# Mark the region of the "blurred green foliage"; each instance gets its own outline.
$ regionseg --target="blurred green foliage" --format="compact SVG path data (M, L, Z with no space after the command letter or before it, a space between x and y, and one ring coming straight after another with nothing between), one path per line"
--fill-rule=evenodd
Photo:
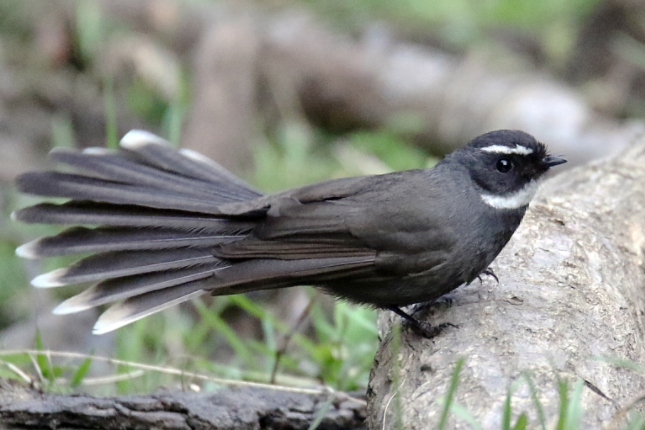
M446 46L461 50L474 45L490 43L496 34L505 29L517 30L518 34L530 35L536 38L550 59L560 59L569 52L573 45L580 23L600 0L545 0L541 1L525 0L438 0L434 1L416 0L391 1L385 0L360 0L356 1L332 0L300 0L314 8L338 25L347 28L354 28L382 20L393 26L397 31L423 39L431 37L441 41Z

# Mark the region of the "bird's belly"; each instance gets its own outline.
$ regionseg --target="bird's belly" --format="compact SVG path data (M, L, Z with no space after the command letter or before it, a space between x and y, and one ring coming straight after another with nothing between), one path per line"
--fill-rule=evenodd
M391 277L367 276L362 279L348 280L322 286L335 296L339 296L354 302L373 305L379 307L384 307L393 305L402 306L435 300L467 282L463 271L455 270L449 272L434 269L419 273L400 277Z
M433 301L455 289L463 284L469 283L485 270L497 255L500 249L487 249L483 247L473 246L469 252L456 253L450 258L425 270L405 275L396 275L385 276L381 273L377 272L366 274L360 278L347 279L322 286L334 295L342 297L354 302L369 304L379 307L384 307L393 305L400 306Z

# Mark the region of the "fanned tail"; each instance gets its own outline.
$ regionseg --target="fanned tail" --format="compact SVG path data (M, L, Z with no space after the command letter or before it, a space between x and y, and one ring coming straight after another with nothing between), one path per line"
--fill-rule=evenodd
M44 223L74 226L55 236L40 238L19 247L16 251L20 257L33 258L88 253L94 254L81 259L71 266L40 275L31 282L34 286L44 288L83 283L94 283L90 288L60 304L54 311L59 314L71 313L119 301L104 313L94 328L95 333L104 333L204 293L213 283L214 274L232 265L228 261L215 257L212 251L213 246L243 238L255 227L255 221L249 217L228 217L219 210L221 204L248 201L260 197L260 193L215 163L189 150L176 151L155 135L141 131L132 131L123 138L120 151L116 152L100 148L91 148L84 151L53 150L50 157L76 169L80 173L40 172L24 174L17 179L17 186L23 192L42 196L70 198L63 204L42 203L13 213L14 219L29 223Z
M156 312L205 293L223 295L316 282L338 282L346 277L369 275L373 269L376 252L359 242L344 225L318 206L316 214L300 213L300 222L291 216L302 203L287 192L271 196L264 196L217 164L190 150L173 150L159 137L146 132L132 131L123 138L119 152L93 147L83 151L52 150L52 158L73 168L76 173L48 172L27 173L17 178L17 186L24 193L70 199L62 204L42 203L16 211L12 218L29 223L42 223L72 226L55 236L40 238L19 247L16 251L20 257L35 258L79 254L90 254L70 266L41 275L31 280L34 287L45 288L88 283L90 288L58 305L54 313L68 314L107 304L112 305L97 321L93 331L98 334L113 330ZM290 217L288 222L300 235L296 238L275 220L282 212ZM348 190L354 190L356 180L349 179ZM329 194L323 185L322 200ZM330 197L340 196L336 190Z

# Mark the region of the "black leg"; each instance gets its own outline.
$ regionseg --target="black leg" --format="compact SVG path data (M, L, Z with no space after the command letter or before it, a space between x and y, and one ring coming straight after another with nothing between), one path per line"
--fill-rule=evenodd
M445 329L448 327L457 327L456 325L449 323L444 323L434 326L426 322L419 321L398 307L399 306L391 305L386 308L401 317L410 324L413 331L418 334L429 339L431 339L438 335Z

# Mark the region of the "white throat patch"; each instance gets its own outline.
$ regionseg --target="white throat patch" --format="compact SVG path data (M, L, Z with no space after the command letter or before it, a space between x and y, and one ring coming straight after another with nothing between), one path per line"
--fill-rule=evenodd
M509 154L528 155L534 153L533 149L517 144L514 149L510 147L502 145L493 145L481 148L479 149L485 152L497 154Z
M539 180L533 180L517 191L503 195L481 194L481 197L484 202L490 206L497 209L516 209L528 205L538 190L540 184Z

